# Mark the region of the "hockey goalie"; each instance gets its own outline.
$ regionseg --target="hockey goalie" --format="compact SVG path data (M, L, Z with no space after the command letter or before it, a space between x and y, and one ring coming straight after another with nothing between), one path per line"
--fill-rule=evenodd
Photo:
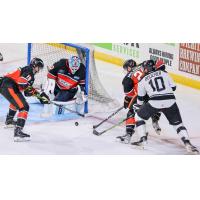
M51 116L53 113L58 114L63 114L65 110L64 107L71 107L72 105L72 110L74 110L79 113L83 113L84 104L87 100L87 96L85 88L85 67L78 56L71 56L69 59L65 58L60 60L56 62L51 66L49 68L47 76L47 81L44 90L55 104L59 105L61 106L56 106L55 112L52 104L48 105L45 105L44 109L43 116Z

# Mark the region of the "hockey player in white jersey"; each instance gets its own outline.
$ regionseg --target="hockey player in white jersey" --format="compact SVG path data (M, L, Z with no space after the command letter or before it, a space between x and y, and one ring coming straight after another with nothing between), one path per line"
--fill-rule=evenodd
M137 105L141 106L136 115L136 125L138 133L140 138L139 141L131 143L132 145L143 146L147 143L146 126L145 121L149 119L153 115L158 112L162 112L166 117L169 122L169 124L173 126L184 144L188 152L199 153L197 148L191 144L188 134L187 130L183 124L179 109L177 105L176 101L173 90L174 91L176 90L176 86L171 78L165 70L165 66L163 60L157 60L154 66L150 65L149 66L151 59L143 63L144 70L146 74L143 78L138 85L138 94ZM144 102L143 98L144 98L146 94L150 97L148 103L143 104Z
M134 60L133 59L129 59L124 62L123 67L124 71L126 74L122 82L123 87L125 96L124 101L124 107L125 109L129 108L128 109L126 124L126 134L121 136L116 136L117 141L128 144L129 143L130 143L131 138L135 131L135 111L133 108L133 104L135 104L136 103L138 87L138 82L142 79L144 72L143 73L143 68L142 66L138 66ZM161 130L161 129L158 122L160 118L160 113L156 113L156 114L152 116L152 124L157 134L160 134ZM147 101L148 97L147 96L145 101Z

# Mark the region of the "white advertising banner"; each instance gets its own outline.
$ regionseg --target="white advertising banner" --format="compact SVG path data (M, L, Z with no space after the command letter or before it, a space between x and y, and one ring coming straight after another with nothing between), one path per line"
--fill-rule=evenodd
M125 60L131 58L135 60L139 63L143 62L144 60L151 59L155 60L159 58L164 60L165 63L169 72L196 80L200 81L200 44L195 44L185 43L181 44L177 43L114 43L110 43L112 48L103 50L105 53L109 53L113 55L121 58Z

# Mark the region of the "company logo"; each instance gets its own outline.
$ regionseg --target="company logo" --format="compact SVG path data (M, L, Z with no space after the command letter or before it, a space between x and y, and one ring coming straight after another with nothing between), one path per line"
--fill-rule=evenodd
M139 43L113 43L112 46L112 50L121 54L127 55L132 57L133 58L139 58Z
M165 65L172 66L172 62L174 58L174 54L164 51L160 50L161 49L149 48L150 59L154 60L161 59L164 61Z
M192 74L199 76L200 76L200 44L196 43L182 43L180 44L179 57L179 70L187 73Z
M72 85L62 79L59 79L58 82L62 85L66 87L70 87Z

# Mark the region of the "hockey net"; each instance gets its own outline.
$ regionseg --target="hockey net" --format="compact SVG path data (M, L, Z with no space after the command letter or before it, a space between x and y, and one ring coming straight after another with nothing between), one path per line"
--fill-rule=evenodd
M36 88L43 89L47 80L47 74L49 67L62 58L68 58L73 55L79 56L82 63L87 67L86 71L87 75L86 85L88 96L88 112L103 112L114 109L120 106L118 102L109 95L101 83L97 71L95 63L94 54L94 50L91 44L78 44L56 43L30 43L28 46L28 64L32 58L37 57L41 58L44 62L45 68L41 72L36 75L34 85Z

